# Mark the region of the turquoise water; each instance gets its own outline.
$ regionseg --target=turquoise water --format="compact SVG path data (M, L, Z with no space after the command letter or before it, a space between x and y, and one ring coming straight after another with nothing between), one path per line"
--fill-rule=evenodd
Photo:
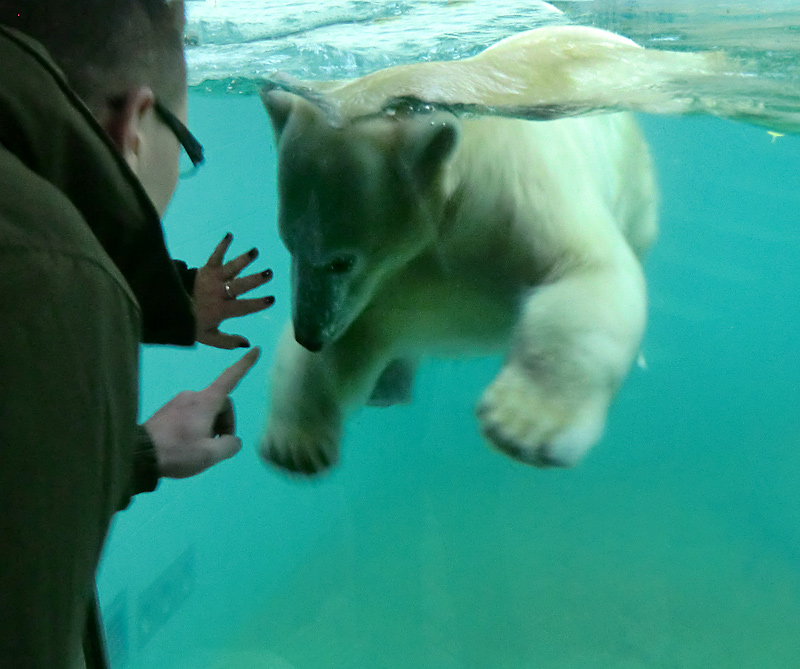
M347 425L341 467L314 481L295 480L263 465L254 453L265 415L269 369L276 338L288 314L288 257L276 236L275 157L267 118L257 97L190 96L190 126L207 148L208 163L196 177L182 182L165 224L171 252L197 267L228 230L234 233L234 253L260 248L255 268L273 267L274 308L230 326L264 349L264 357L233 394L245 447L237 457L192 480L162 482L157 493L141 496L116 521L98 580L114 669L386 669L783 668L800 666L800 422L798 399L800 323L800 138L769 136L765 130L720 120L641 118L656 159L662 191L661 237L646 262L651 298L650 321L643 349L647 369L635 367L615 402L605 438L574 471L540 471L517 464L488 449L479 437L472 405L499 367L500 359L427 362L420 371L411 407L363 410ZM143 360L143 418L181 389L201 388L239 355L233 351L146 349Z

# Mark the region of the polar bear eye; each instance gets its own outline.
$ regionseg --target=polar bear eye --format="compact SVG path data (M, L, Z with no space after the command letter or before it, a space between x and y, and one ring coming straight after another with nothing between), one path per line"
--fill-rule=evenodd
M328 271L338 274L348 273L353 267L355 263L355 259L351 256L347 256L336 258L330 262L327 266Z

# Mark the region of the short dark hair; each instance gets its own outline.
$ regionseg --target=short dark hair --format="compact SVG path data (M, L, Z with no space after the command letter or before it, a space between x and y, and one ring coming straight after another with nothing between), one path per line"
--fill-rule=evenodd
M158 98L170 105L178 102L185 93L186 68L183 50L184 10L183 0L0 0L0 22L27 34L43 44L64 73L71 86L96 114L108 100L121 95L131 88L143 85L150 86Z

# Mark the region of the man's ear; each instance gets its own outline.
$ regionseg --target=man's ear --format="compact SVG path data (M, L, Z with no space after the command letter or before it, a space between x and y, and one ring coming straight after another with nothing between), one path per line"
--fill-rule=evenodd
M101 124L128 163L133 167L138 157L140 146L140 134L142 119L147 111L153 107L155 102L155 96L152 90L146 86L139 86L128 90L122 97L107 105L107 109Z

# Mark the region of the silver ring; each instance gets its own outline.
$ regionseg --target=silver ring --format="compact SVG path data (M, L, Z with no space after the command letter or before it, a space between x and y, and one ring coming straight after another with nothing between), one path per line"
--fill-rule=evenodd
M232 300L236 298L232 291L231 286L231 282L229 281L224 283L224 288L225 292L228 298Z

